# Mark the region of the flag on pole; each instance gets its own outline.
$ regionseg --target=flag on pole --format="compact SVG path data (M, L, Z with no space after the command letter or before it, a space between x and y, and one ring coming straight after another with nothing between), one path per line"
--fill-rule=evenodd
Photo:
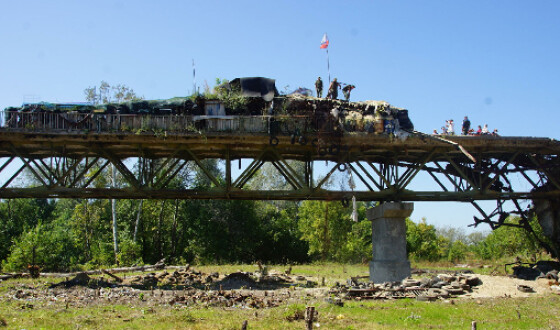
M321 41L320 48L323 49L327 49L328 45L329 45L329 41L326 32L323 36L322 40Z

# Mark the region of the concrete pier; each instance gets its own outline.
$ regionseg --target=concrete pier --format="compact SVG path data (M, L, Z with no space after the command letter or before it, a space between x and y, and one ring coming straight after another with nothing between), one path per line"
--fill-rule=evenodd
M407 257L406 244L406 227L405 218L409 217L413 210L413 203L388 202L367 210L367 216L372 222L373 259L370 263L370 282L379 283L393 281L400 281L411 275L411 270L410 263Z

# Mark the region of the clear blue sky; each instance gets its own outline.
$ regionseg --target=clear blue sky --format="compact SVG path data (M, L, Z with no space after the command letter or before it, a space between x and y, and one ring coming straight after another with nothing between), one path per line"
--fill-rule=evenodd
M311 86L318 75L328 80L325 51L318 48L323 33L328 32L331 75L343 82L355 84L352 100L385 100L392 104L409 109L411 118L418 130L428 132L441 127L446 119L452 118L458 123L467 114L474 125L487 123L491 129L498 128L502 135L558 137L560 95L558 91L560 71L559 61L560 1L284 1L102 1L4 1L0 13L0 108L20 105L27 95L37 96L44 101L84 101L83 89L105 80L112 84L125 83L147 99L160 99L189 94L193 90L192 59L196 62L197 83L213 85L216 78L232 78L246 76L264 76L276 79L279 90ZM456 212L433 211L437 204L427 204L431 207L419 206L413 218L428 217L428 222L441 223L438 214L447 216ZM472 219L475 210L467 206L465 220L457 223L463 226Z

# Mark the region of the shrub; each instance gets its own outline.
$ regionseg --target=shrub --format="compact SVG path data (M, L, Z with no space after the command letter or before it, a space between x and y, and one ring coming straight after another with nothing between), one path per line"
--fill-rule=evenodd
M73 243L74 240L70 231L64 225L55 223L47 225L40 223L37 226L21 235L16 244L11 247L9 256L2 264L2 268L7 271L23 271L29 265L38 265L43 271L66 271L71 269L76 263L79 252Z

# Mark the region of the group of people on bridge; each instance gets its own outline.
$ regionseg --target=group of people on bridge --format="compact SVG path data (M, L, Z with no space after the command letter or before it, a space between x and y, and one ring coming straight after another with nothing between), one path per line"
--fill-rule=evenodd
M341 89L343 93L345 101L349 101L351 91L356 87L350 84L346 84L338 82L337 78L330 82L330 83L326 97L328 99L338 99L338 90ZM316 92L318 98L322 98L323 88L323 82L320 76L315 82ZM341 86L344 85L344 87Z
M488 124L484 124L484 126L478 125L477 130L471 127L471 123L468 117L469 116L465 116L462 124L461 135L467 136L468 135L489 135L498 136L498 129L495 129L490 133L488 126ZM441 127L442 132L438 133L434 128L433 135L455 135L455 128L453 118L446 121L446 125Z

